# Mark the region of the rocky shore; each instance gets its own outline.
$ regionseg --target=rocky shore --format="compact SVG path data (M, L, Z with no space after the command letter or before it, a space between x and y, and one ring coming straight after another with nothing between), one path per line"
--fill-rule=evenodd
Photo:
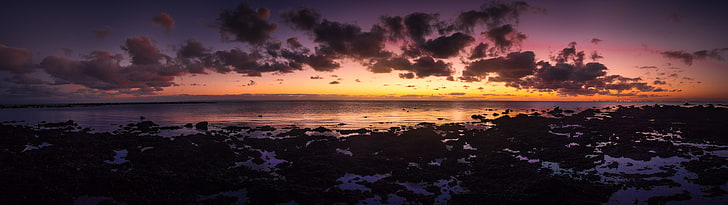
M510 115L504 112L497 120L472 116L481 122L441 124L425 123L410 127L393 127L388 130L339 130L328 128L212 126L205 122L163 127L149 121L141 121L124 126L113 132L94 132L71 121L30 125L19 122L3 122L0 127L0 204L173 204L400 204L404 203L439 204L660 204L677 201L705 204L725 204L728 200L728 107L708 105L685 106L653 105L655 106L592 108L576 113L555 108L541 113ZM168 137L158 133L177 129L198 129L198 133Z

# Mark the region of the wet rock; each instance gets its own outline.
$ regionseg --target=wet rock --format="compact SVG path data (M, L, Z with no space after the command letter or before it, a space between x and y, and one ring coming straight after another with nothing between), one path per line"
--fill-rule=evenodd
M471 118L477 120L481 120L486 118L485 116L481 115L471 115Z
M693 197L690 196L690 192L686 190L681 191L683 192L677 194L666 196L657 196L648 198L647 203L650 205L654 205L667 204L667 202L674 201L684 201L689 200Z
M327 132L331 132L331 130L323 127L319 127L314 129L313 130L313 131L320 132L320 133Z
M195 124L195 128L199 130L208 130L208 125L209 123L205 121L201 121L203 122L199 122Z

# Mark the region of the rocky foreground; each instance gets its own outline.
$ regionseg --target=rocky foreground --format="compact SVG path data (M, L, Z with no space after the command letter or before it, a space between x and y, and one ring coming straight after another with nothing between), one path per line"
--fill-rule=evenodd
M554 117L542 117L538 112L530 115L505 116L492 120L472 116L482 122L437 125L426 122L413 127L394 127L388 130L331 130L326 128L210 127L205 123L197 123L200 133L169 137L158 134L171 129L195 129L178 127L161 127L148 120L130 124L113 132L98 133L69 122L26 125L16 122L3 122L0 129L0 204L232 204L334 204L397 204L408 203L431 204L633 204L659 204L672 201L725 204L728 172L728 108L715 106L674 106L656 105L639 107L595 108L573 114L557 109L549 111Z

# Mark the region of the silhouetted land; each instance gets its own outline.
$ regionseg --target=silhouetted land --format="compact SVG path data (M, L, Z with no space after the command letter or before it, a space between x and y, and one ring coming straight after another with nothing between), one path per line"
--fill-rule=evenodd
M216 103L214 102L190 101L183 101L181 102L139 102L117 103L82 103L60 104L30 104L8 105L0 105L0 109L24 108L55 108L76 107L87 107L102 106L125 105L143 105L148 104L152 105L159 104L199 104Z
M252 204L273 204L293 201L300 204L375 203L528 204L597 204L609 201L619 204L632 204L634 198L620 199L611 198L626 190L655 191L655 195L635 200L639 203L659 204L669 201L701 200L710 203L725 203L728 178L728 160L724 154L728 151L728 108L711 106L654 106L591 109L571 114L558 109L549 111L556 117L546 118L538 114L510 116L474 123L435 124L425 123L412 127L394 127L382 133L367 129L349 130L332 130L325 128L223 127L215 128L199 122L194 127L205 132L165 138L158 133L171 129L194 129L193 125L161 127L150 121L139 121L112 132L96 133L77 125L73 121L32 125L0 124L0 188L0 204L68 203L191 204L225 204L245 202ZM689 188L686 183L697 185L700 189Z

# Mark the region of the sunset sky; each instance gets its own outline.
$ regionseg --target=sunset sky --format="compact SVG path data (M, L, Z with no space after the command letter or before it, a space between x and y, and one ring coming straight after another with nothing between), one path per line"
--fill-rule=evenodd
M4 2L0 12L0 103L116 102L163 100L526 100L582 101L605 100L644 101L728 101L728 35L726 1L373 1L311 1L303 0L269 1L11 1Z

